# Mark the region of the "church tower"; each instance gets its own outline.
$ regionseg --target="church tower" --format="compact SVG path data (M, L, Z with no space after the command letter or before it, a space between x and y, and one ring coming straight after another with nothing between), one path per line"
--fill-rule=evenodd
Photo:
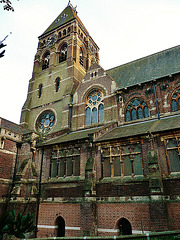
M68 5L39 38L38 48L35 57L32 78L29 83L27 99L22 109L21 118L21 124L25 126L29 129L41 133L52 133L64 130L69 130L72 111L71 106L73 99L73 95L79 84L82 80L90 66L92 61L99 62L99 49L97 45L93 40L77 15L77 11L76 10L69 1Z

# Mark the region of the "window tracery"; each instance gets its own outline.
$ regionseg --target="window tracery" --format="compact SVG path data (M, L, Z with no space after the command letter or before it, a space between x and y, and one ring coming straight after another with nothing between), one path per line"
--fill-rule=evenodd
M51 130L55 123L55 115L51 110L47 110L42 113L41 113L36 122L36 127L37 131L43 133L47 133Z
M104 121L104 110L103 93L101 91L97 90L94 90L87 96L86 101L86 125L92 125L90 124L100 123Z
M169 173L174 172L180 172L180 137L174 136L176 137L168 138L164 138L165 149L166 151L166 155L168 170Z
M146 103L143 100L139 99L133 99L128 105L126 109L126 121L128 121L140 119L149 117L149 110Z
M137 143L136 144L126 145L116 145L112 146L102 147L101 152L102 175L102 179L104 177L117 177L122 176L120 177L128 176L143 175L143 171L141 153L141 144Z
M172 96L171 101L171 107L173 112L180 110L180 89L179 89L175 91Z
M59 63L60 63L67 60L67 44L65 44L67 43L63 44L60 50L59 57Z
M53 152L52 153L50 164L50 177L52 178L59 177L78 176L80 175L80 148L78 147L72 147L70 148L62 148L57 150Z

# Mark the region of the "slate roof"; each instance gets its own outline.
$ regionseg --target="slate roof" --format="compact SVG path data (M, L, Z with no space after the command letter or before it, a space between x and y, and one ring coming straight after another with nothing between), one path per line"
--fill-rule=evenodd
M40 37L41 37L46 34L49 33L59 27L73 20L73 19L77 19L79 23L83 26L87 33L88 33L86 29L81 21L75 12L71 5L68 4L68 5L61 13L52 23L45 31Z
M3 118L0 118L0 128L3 128L16 133L22 134L26 134L30 132L28 129L26 129L19 125Z
M95 142L109 141L110 140L126 138L135 136L148 134L149 132L154 133L173 130L178 129L180 128L180 115L175 115L177 116L172 116L168 117L158 120L151 120L133 124L125 125L117 127L103 135L102 137L98 138ZM43 146L47 146L61 143L65 143L73 141L81 140L89 138L89 134L93 134L104 127L100 127L98 128L93 128L80 131L72 132L63 136L59 136L53 139L51 139L37 145L39 147Z
M37 145L38 147L40 146L55 145L53 144L64 143L74 141L80 140L87 139L89 138L89 134L90 134L94 133L104 127L97 127L99 128L94 128L82 130L80 131L72 132L63 136L59 136L55 138L51 139Z
M159 120L155 120L145 121L144 122L127 125L120 126L114 129L96 140L96 142L99 142L104 141L117 139L131 137L140 135L144 135L150 132L151 133L155 133L173 130L178 129L180 128L180 115L176 116L170 116Z
M156 79L160 78L180 72L180 45L177 46L163 51L162 51L134 61L128 63L111 69L105 71L117 82L117 84L119 89L125 88L128 87L138 84L150 81Z

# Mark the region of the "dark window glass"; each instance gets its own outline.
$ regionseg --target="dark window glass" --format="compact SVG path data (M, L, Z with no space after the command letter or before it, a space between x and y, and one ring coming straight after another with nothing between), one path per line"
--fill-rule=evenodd
M67 44L63 44L63 45L60 50L59 57L59 63L60 63L67 60Z
M140 119L144 118L149 117L149 110L145 102L139 99L135 99L131 101L128 105L126 109L126 118L125 116L126 121L130 121L133 120Z

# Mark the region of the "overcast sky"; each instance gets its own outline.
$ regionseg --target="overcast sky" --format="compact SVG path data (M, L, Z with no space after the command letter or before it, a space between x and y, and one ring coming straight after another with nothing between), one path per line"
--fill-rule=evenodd
M94 40L100 48L100 64L105 70L134 60L166 49L172 47L179 45L180 35L179 27L180 23L180 0L71 0L72 5L77 7L78 15ZM14 122L19 123L21 110L26 98L29 80L32 75L34 57L37 49L38 38L64 9L68 5L68 0L11 0L13 6L15 10L14 12L8 12L3 10L3 4L0 2L0 41L8 34L12 32L6 40L6 48L5 57L0 58L0 116Z

